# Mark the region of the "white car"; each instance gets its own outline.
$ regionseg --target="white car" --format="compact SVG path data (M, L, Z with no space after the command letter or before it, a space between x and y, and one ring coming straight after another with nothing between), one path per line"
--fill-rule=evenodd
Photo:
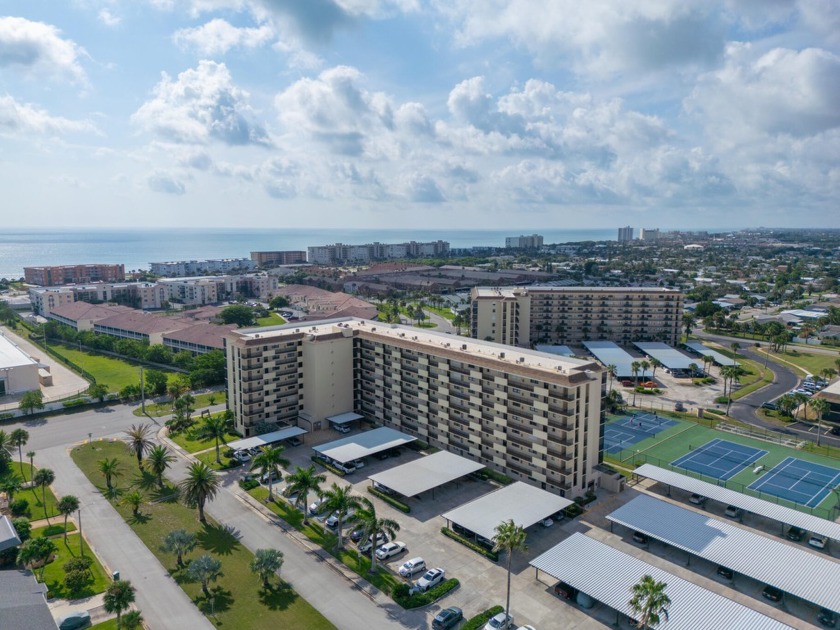
M350 433L351 431L350 427L346 425L337 425L334 427L336 431L341 433L346 434Z
M399 554L406 550L406 546L405 543L399 541L395 541L384 544L377 548L375 554L377 559L381 561L390 558Z
M364 467L365 467L365 463L363 459L357 459L352 462L356 469L360 469Z
M241 462L246 462L251 460L251 456L248 452L243 450L234 451L233 458Z
M378 547L388 542L387 536L386 536L381 532L379 532L376 537L376 541L374 542L371 537L364 541L360 543L358 548L360 553L366 553L370 551L374 544Z
M552 518L549 517L541 521L541 525L545 528L549 528L549 527L553 526L554 522Z
M512 616L502 612L489 619L483 630L505 630L514 626L514 622Z
M319 498L309 505L308 509L310 515L314 515L321 511L323 504L328 500L325 498Z
M427 571L410 590L411 593L421 592L425 592L443 582L445 578L445 570L441 568L437 568Z
M337 528L338 522L338 512L336 511L325 520L325 525L331 529ZM350 509L345 515L342 521L343 525L347 524L352 517L355 513L355 510Z

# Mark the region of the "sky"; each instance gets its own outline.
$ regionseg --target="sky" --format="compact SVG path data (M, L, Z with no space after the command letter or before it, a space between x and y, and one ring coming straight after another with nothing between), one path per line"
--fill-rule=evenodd
M609 228L627 224L653 228L840 227L840 3L833 0L175 0L4 0L0 5L0 218L9 227L128 227L535 228Z

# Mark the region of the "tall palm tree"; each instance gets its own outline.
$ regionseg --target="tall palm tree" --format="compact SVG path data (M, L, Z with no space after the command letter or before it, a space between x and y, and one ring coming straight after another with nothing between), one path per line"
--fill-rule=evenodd
M22 447L27 444L29 438L29 434L25 429L17 428L10 433L9 440L9 445L18 449L21 475L23 475L22 456L23 458Z
M815 412L818 432L817 435L817 445L821 445L821 423L823 416L828 409L829 406L828 401L822 398L811 398L807 403L812 409Z
M148 452L147 460L151 472L156 476L159 488L163 488L163 474L176 459L165 446L160 445L156 445Z
M61 498L57 504L57 509L64 517L64 538L65 544L67 539L67 523L69 515L78 510L80 505L80 502L78 498L72 495L66 495Z
M649 361L645 360L643 360L639 362L639 366L641 370L642 375L642 379L644 382L646 372L650 369L651 365Z
M638 375L640 368L640 362L635 361L631 363L631 370L634 380L633 401L633 405L635 408L636 396L636 392L635 388L638 384Z
M294 506L301 510L301 504L304 515L304 524L308 524L308 513L307 509L309 493L313 491L320 493L320 484L326 482L326 476L322 474L317 474L314 464L307 468L297 467L294 473L287 477L287 485L289 492L297 495Z
M526 551L527 549L525 542L527 535L523 527L516 525L512 519L498 524L495 529L495 534L493 538L494 544L493 550L497 552L502 551L507 552L507 591L505 612L510 616L510 595L511 573L511 565L513 553L517 551Z
M10 439L10 435L0 428L0 471L4 471L6 465L10 458L10 452L12 447Z
M141 424L137 425L132 425L130 430L125 432L128 439L128 448L130 452L136 456L139 468L143 469L143 456L153 447L153 442L149 435L151 428L151 424Z
M31 476L34 471L34 461L35 451L29 451L25 454L29 460L30 464L30 478L31 480ZM25 479L25 474L24 477Z
M105 478L108 491L113 491L113 486L112 481L114 477L119 477L121 474L119 461L115 458L106 459L108 458L98 461L98 467L99 471Z
M126 611L135 600L135 589L128 580L116 580L109 585L104 596L104 608L106 612L116 614L118 630L122 627L121 622L122 613Z
M250 565L251 571L259 576L266 590L270 587L269 579L280 570L284 560L284 554L276 549L257 549Z
M628 603L633 611L639 615L638 627L644 630L652 628L660 622L660 616L664 614L667 620L667 612L666 607L672 602L665 592L667 584L663 582L657 582L651 575L644 575L638 583L631 587L632 596Z
M216 580L221 574L221 561L207 554L205 554L191 561L187 569L188 576L200 582L202 591L208 599L211 595L208 588L208 584Z
M197 544L197 539L196 535L184 529L170 531L165 537L161 548L164 552L176 554L177 563L178 567L184 567L183 555L193 550Z
M656 379L655 378L655 375L657 368L662 367L662 362L655 358L651 358L650 361L650 366L652 370L652 378Z
M208 466L202 462L195 462L190 465L186 477L180 484L181 491L187 503L198 507L199 519L202 523L206 522L204 507L206 502L213 499L219 491L221 486L221 478Z
M42 491L42 505L43 503L45 517L49 523L49 515L47 511L46 496L46 488L53 483L55 479L55 474L51 469L43 468L37 471L33 476L33 480L36 486L40 487Z
M360 497L361 508L356 512L352 518L352 522L356 523L361 531L363 541L372 536L372 540L375 541L380 533L386 534L393 539L400 528L399 524L392 519L378 517L376 511L374 504L366 497ZM370 549L371 563L370 573L374 573L377 566L375 552L378 545L372 544Z
M330 488L324 491L322 495L325 500L324 507L326 513L335 513L337 516L337 541L336 548L339 549L343 546L343 534L342 530L344 522L351 512L360 508L361 504L360 497L353 495L351 485L340 486L334 482Z
M612 386L614 378L615 380L617 367L615 364L610 364L606 366L608 379L608 391L612 391L613 385Z
M737 356L738 350L742 348L741 347L740 343L736 342L731 342L730 347L733 353L733 358L737 358L738 354Z
M275 473L279 470L281 466L288 467L291 462L282 456L284 449L282 445L276 447L268 446L257 456L252 460L251 470L258 468L261 474L268 476L268 486L269 490L268 499L270 502L273 498L273 482Z
M210 438L215 440L215 446L216 462L221 464L220 453L220 441L225 443L225 437L233 427L232 414L231 410L226 410L223 414L215 415L211 415L205 420L200 433L205 437Z

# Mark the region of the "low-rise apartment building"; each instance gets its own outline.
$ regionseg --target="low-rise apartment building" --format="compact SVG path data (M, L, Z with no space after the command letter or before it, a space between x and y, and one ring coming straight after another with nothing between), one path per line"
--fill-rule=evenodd
M293 265L307 262L307 253L304 251L253 251L249 253L251 258L258 267L263 267L287 265Z
M24 277L26 283L42 286L56 286L70 284L79 284L97 282L125 282L125 270L123 264L80 264L80 265L24 267Z
M47 317L54 308L79 301L91 303L104 302L114 303L142 309L161 309L167 299L167 293L165 287L158 283L144 282L133 282L131 283L104 283L71 285L55 287L30 287L29 294L33 311L37 314Z
M474 288L471 293L471 335L478 339L484 339L504 344L525 347L538 343L568 344L589 340L610 340L620 344L637 341L660 341L674 345L679 341L683 310L683 295L678 291L653 287L547 287L533 286L525 288Z
M246 271L256 269L257 263L249 258L228 258L224 259L190 260L179 261L149 262L151 273L158 276L175 277L193 276L224 273L235 271Z
M351 318L305 324L232 331L226 338L229 407L234 413L237 430L248 436L259 423L296 424L313 431L327 429L330 417L353 410L370 421L410 433L436 447L459 454L516 478L563 495L578 493L598 483L595 467L599 462L605 371L595 362L567 358L424 330Z
M175 278L160 278L159 283L165 287L169 301L187 305L200 305L213 304L238 297L253 298L267 300L275 294L279 285L278 276L262 274L208 276Z
M307 261L314 264L330 265L340 263L364 263L376 260L399 259L414 257L433 257L448 256L450 247L448 242L439 240L430 242L417 242L413 241L396 244L385 244L377 242L361 245L350 245L339 243L329 245L308 247Z

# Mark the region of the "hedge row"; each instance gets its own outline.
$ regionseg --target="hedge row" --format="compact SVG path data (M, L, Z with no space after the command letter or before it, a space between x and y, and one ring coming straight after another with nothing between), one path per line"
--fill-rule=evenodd
M378 490L371 486L367 487L368 492L381 499L393 507L405 513L410 513L411 509L409 505L397 499Z
M62 402L62 406L66 408L70 408L79 406L87 404L87 400L79 398L75 399L69 400Z
M494 470L486 468L475 473L484 480L491 479L503 485L508 485L513 484L514 480L507 476Z
M337 468L326 462L327 461L322 458L314 455L310 457L312 461L324 467L335 474L340 477L344 477L345 473Z
M462 544L470 549L495 562L498 562L498 553L466 538L455 532L447 527L442 527L440 532L444 535Z
M405 609L409 609L416 608L430 604L438 600L453 590L459 587L460 583L458 579L454 578L450 578L437 586L425 592L412 594L409 594L410 588L408 584L401 584L395 588L392 594L393 600Z
M568 518L572 519L584 513L586 511L579 504L573 503L563 510Z
M461 630L479 630L494 616L504 611L503 606L495 606L469 619L461 628Z
M238 483L241 488L247 491L258 487L261 485L257 479L252 478L246 480L241 478Z

